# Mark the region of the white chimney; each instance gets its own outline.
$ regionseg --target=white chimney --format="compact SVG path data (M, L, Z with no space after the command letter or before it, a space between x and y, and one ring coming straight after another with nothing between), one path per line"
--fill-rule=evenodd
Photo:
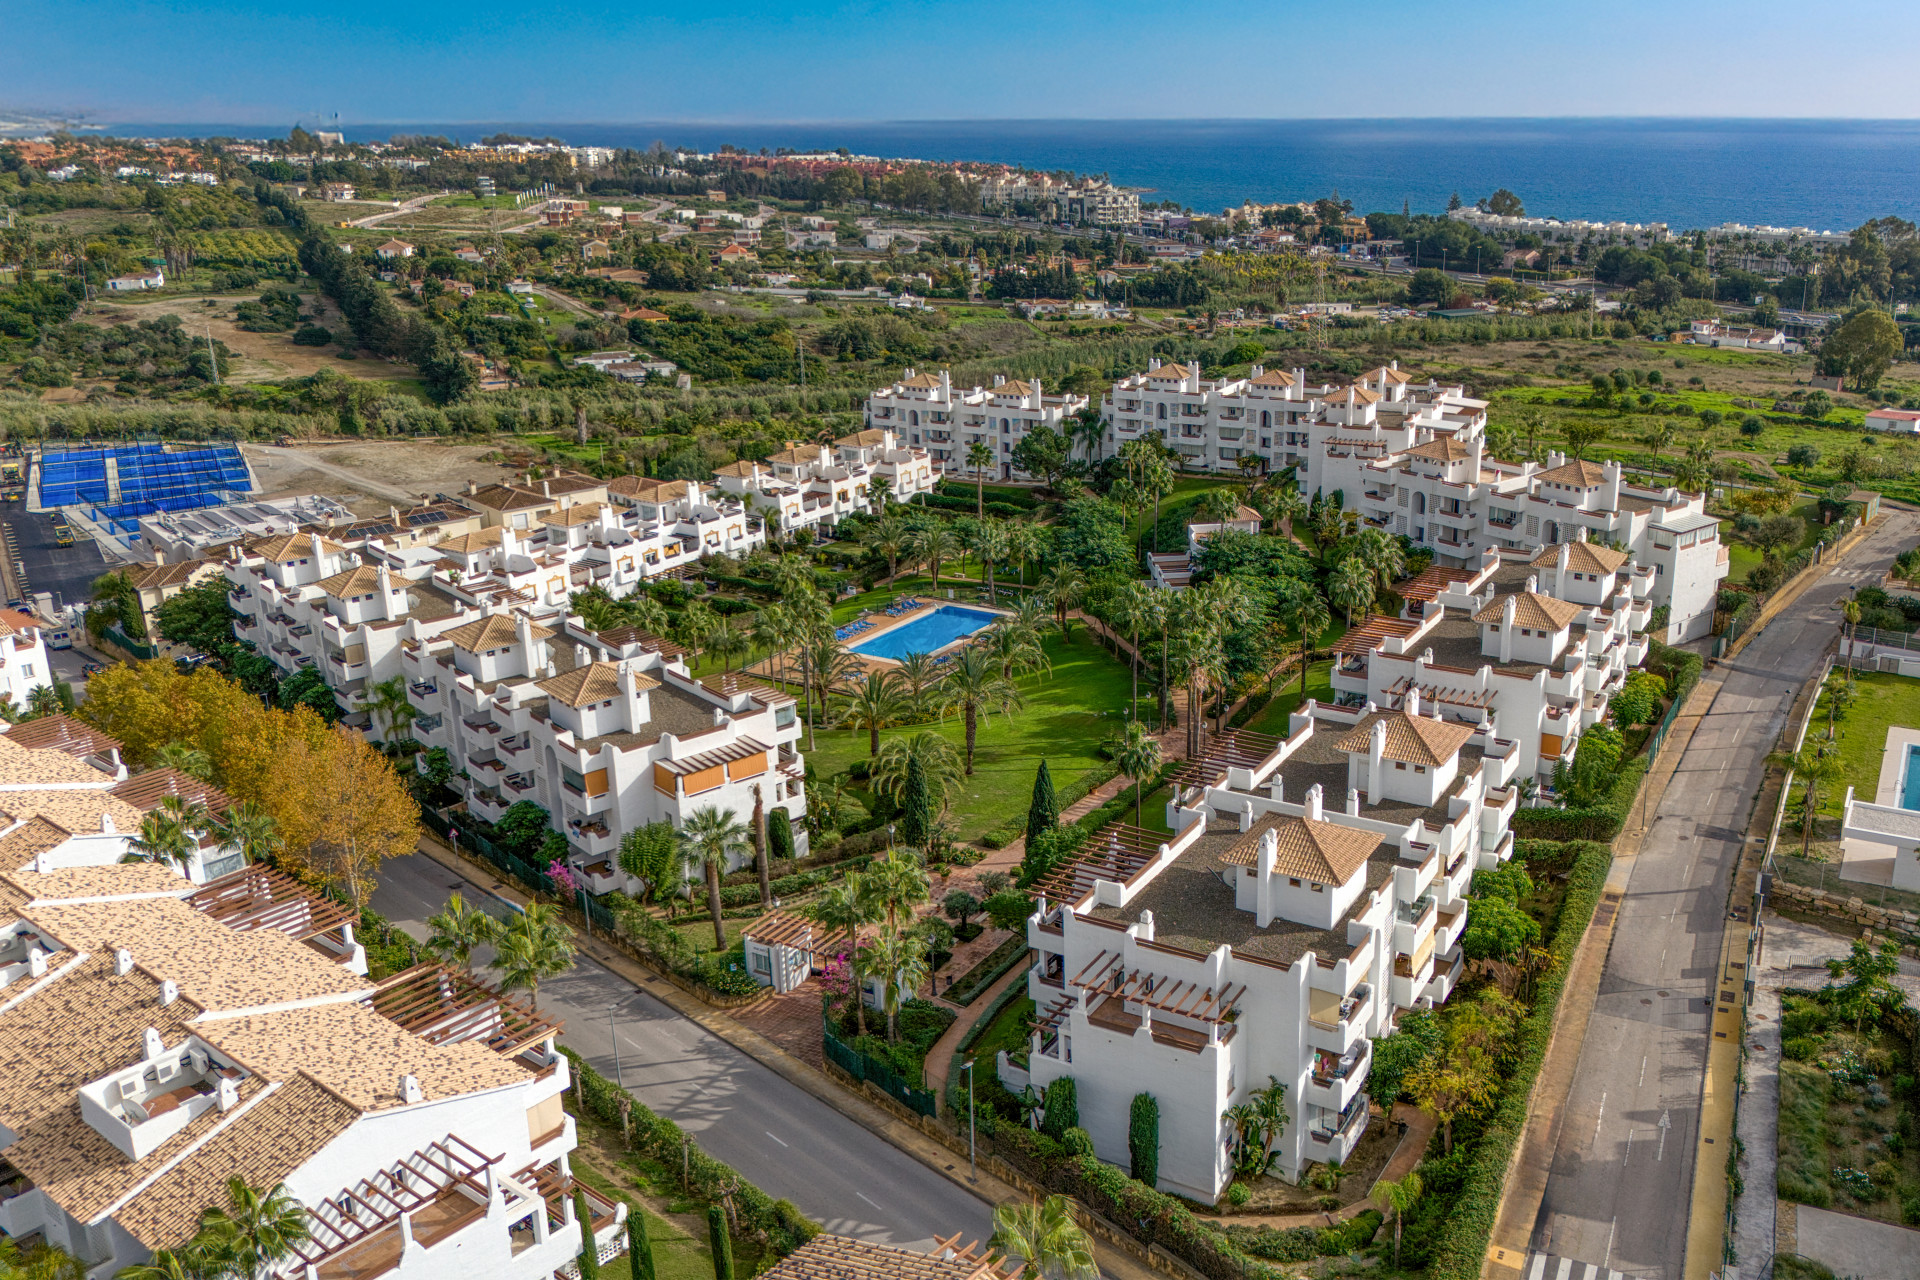
M1563 544L1559 547L1556 562L1553 594L1558 598L1565 599L1565 581L1570 559L1570 544ZM1580 532L1584 532L1583 526Z
M389 621L394 620L398 615L396 607L393 602L392 574L388 565L383 559L377 569L378 584L381 601L380 617Z
M1384 719L1374 722L1369 737L1367 772L1367 793L1370 800L1377 805L1382 799L1384 748L1386 737L1386 725ZM1409 697L1418 697L1410 693Z
M223 1076L219 1079L217 1087L218 1107L223 1112L232 1110L239 1102L239 1082L235 1079Z
M169 1006L177 1000L179 993L177 983L171 978L163 980L161 985L160 1002L162 1006Z
M1143 909L1137 922L1138 926L1136 935L1140 940L1151 942L1155 937L1155 921L1151 909Z
M131 973L134 966L134 958L129 949L119 948L114 952L115 968L116 975L124 977Z
M1499 647L1499 657L1502 664L1512 661L1512 645L1517 607L1517 597L1510 595L1504 600Z
M1421 714L1421 695L1417 685L1410 685L1404 700L1404 706L1407 716L1416 717Z
M27 958L30 977L36 978L43 977L47 972L49 965L48 953L38 946L34 945L28 949Z
M1322 821L1322 786L1316 782L1308 791L1305 798L1305 816L1308 821Z
M157 1029L150 1027L143 1032L143 1060L151 1061L163 1056L165 1052L164 1043Z
M421 1102L424 1097L423 1091L417 1077L411 1074L402 1074L399 1083L399 1093L404 1103L413 1104Z
M42 875L49 875L53 873L54 869L51 853L43 850L35 855L34 868L36 873Z

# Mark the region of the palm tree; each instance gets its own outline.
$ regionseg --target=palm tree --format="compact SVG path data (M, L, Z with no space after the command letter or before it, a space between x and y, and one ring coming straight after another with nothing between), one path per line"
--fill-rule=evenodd
M238 1280L262 1280L292 1255L295 1246L309 1239L306 1208L282 1184L269 1189L253 1189L238 1175L228 1181L228 1208L210 1208L203 1213L198 1237L216 1245L229 1261Z
M605 589L596 584L580 592L574 593L570 600L570 610L580 617L587 630L596 633L614 629L622 624L623 607L607 593Z
M747 651L749 643L747 635L730 617L723 617L707 640L705 650L708 655L720 657L723 662L723 671L730 672L733 660L741 656Z
M897 577L899 558L907 551L909 544L908 533L900 521L890 518L884 518L871 525L867 531L865 544L870 552L886 559L888 563L888 582Z
M390 744L397 742L402 730L411 725L418 713L409 700L404 676L397 674L387 680L370 685L366 691L367 710L374 724L385 724L383 738Z
M483 911L467 907L460 892L450 893L445 909L425 921L431 933L423 946L426 951L445 963L456 964L468 972L472 972L474 951L483 945L491 945L499 939L501 931L499 922Z
M1046 534L1039 525L1023 520L1012 522L1007 528L1009 542L1008 555L1011 561L1018 566L1021 585L1025 587L1027 565L1044 557L1047 545Z
M1418 1172L1411 1170L1399 1181L1381 1180L1372 1187L1371 1197L1374 1203L1394 1218L1393 1266L1397 1269L1397 1260L1404 1217L1421 1195L1422 1185Z
M962 552L962 548L950 529L943 524L930 526L917 530L910 536L909 545L915 562L928 565L934 590L938 591L940 570L944 562L957 558Z
M186 742L172 742L161 747L154 754L150 762L153 768L169 768L202 782L211 782L213 768L210 755Z
M117 1273L116 1280L212 1280L219 1272L212 1259L189 1242L177 1250L160 1249L155 1251L147 1262L126 1267ZM10 1259L0 1265L0 1274L10 1278L26 1274Z
M35 686L27 696L26 706L30 718L62 713L65 709L57 690L52 684Z
M898 802L904 790L909 759L917 758L936 809L943 809L948 795L958 786L963 775L963 766L958 752L946 738L937 732L925 731L910 739L895 737L885 742L871 766L870 785L874 793Z
M1069 614L1080 606L1086 591L1085 575L1076 567L1064 564L1055 568L1041 583L1041 594L1054 611L1055 621L1065 639L1071 639Z
M1001 673L990 655L982 649L976 647L965 650L951 665L949 673L939 687L944 713L957 710L962 716L965 728L965 775L972 776L980 715L998 710L1008 715L1024 706L1024 700L1017 687Z
M1334 603L1342 608L1345 613L1348 627L1352 626L1354 610L1359 609L1364 617L1374 603L1376 591L1373 570L1359 557L1350 557L1340 562L1332 575L1329 593Z
M890 728L904 721L908 712L908 703L898 689L899 679L895 672L875 672L868 674L865 680L855 685L843 696L838 712L837 721L856 729L865 729L869 735L870 758L877 757L880 747L880 733L883 728Z
M901 990L916 991L929 975L926 946L922 939L911 934L896 933L882 938L859 953L858 971L861 977L878 980L887 1021L887 1037L890 1042L897 1038L897 1018Z
M1051 668L1038 637L1015 619L1003 619L988 630L979 642L999 666L1004 677L1010 680L1033 671Z
M92 584L88 619L99 617L102 627L119 625L124 634L135 640L145 640L144 621L137 594L126 570L103 573Z
M726 949L720 892L720 882L731 861L750 850L750 833L733 811L707 806L694 811L678 834L682 859L687 867L701 869L706 882L709 910L714 931L716 953Z
M845 933L849 964L858 971L858 933L862 927L879 922L881 907L866 887L863 875L855 872L839 883L827 887L803 910L806 917L825 929ZM860 1035L865 1035L864 1002L855 988L856 1017Z
M984 479L984 469L992 464L995 456L990 445L977 439L967 450L967 461L974 470L976 477L976 517L984 517L983 493Z
M572 934L553 903L532 903L500 929L495 941L496 953L490 966L499 971L503 990L529 989L532 1008L537 1012L539 984L542 980L565 972L572 966L574 954Z
M1202 522L1227 523L1237 515L1240 504L1236 490L1222 487L1207 490L1200 497L1196 513Z
M802 649L803 659L809 672L823 716L829 714L830 698L855 684L863 675L863 665L860 659L845 648L829 629L815 634L810 643Z
M895 848L884 858L871 863L863 875L863 889L884 914L887 937L900 935L902 917L912 917L913 908L929 900L931 889L926 870L917 857L909 851Z
M210 816L203 805L170 795L163 798L158 806L143 817L139 834L128 843L128 860L162 862L184 871L197 849L199 835L211 826Z
M1138 704L1139 648L1140 631L1155 626L1164 607L1160 591L1149 583L1141 580L1130 580L1113 596L1106 607L1107 619L1117 630L1129 633L1131 640L1130 666L1132 685L1129 708L1130 716L1136 712Z
M997 605L997 588L995 580L995 566L1008 560L1010 545L1006 524L998 520L982 519L976 526L971 540L973 553L980 559L988 587L990 604Z
M1406 572L1406 556L1399 539L1379 528L1368 528L1361 532L1356 543L1357 554L1374 572L1381 587L1389 587Z
M903 698L907 704L907 711L914 716L922 716L927 694L941 675L933 655L923 652L914 652L898 660L893 674L903 688Z
M622 601L622 614L625 624L653 636L664 637L670 629L671 620L664 606L650 595L643 592L638 592Z
M1306 692L1308 668L1314 643L1332 626L1331 614L1326 601L1319 593L1310 589L1301 590L1287 610L1288 621L1296 629L1301 645L1301 677L1300 692L1303 700Z
M1040 1280L1057 1277L1061 1280L1094 1280L1098 1275L1091 1237L1076 1222L1063 1195L1049 1195L1044 1202L1025 1204L1001 1204L993 1211L994 1231L989 1244L1008 1258L1021 1263L1020 1280Z
M1774 753L1769 762L1787 767L1804 786L1803 857L1808 856L1818 803L1818 790L1823 784L1840 781L1845 775L1845 769L1838 755L1829 744L1808 745L1790 753Z
M1289 537L1295 536L1296 526L1307 510L1307 503L1295 485L1288 484L1282 487L1271 489L1272 496L1269 502L1269 518L1277 525L1284 527Z
M1137 719L1128 723L1124 732L1115 744L1113 752L1114 763L1119 772L1133 781L1135 792L1136 827L1141 826L1142 808L1142 785L1145 778L1155 775L1161 765L1162 755L1159 741Z
M250 801L232 805L213 826L213 833L223 847L238 848L245 862L252 864L271 858L284 845L275 818Z

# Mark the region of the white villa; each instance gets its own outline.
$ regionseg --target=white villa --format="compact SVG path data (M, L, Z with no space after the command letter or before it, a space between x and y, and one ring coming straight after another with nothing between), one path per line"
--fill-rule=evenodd
M1064 433L1071 417L1090 404L1087 397L1070 394L1046 395L1039 379L1010 381L997 375L991 388L954 389L949 373L917 373L909 367L901 381L871 393L864 414L869 427L886 429L903 436L910 446L923 446L937 469L950 477L972 478L973 468L968 452L973 444L985 443L995 456L988 475L992 479L1029 478L1012 461L1013 450L1027 433L1042 426Z

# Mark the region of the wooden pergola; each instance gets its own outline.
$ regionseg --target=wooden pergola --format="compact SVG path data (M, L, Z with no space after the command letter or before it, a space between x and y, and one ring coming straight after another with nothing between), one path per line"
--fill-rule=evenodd
M478 1197L475 1207L483 1214L489 1197L484 1172L505 1156L487 1156L454 1134L442 1139L338 1193L317 1201L306 1209L310 1238L290 1245L293 1253L311 1267L360 1244L398 1221L403 1214L417 1213L463 1185Z
M1068 864L1054 870L1036 886L1036 892L1053 902L1073 903L1091 891L1096 880L1107 880L1122 883L1158 858L1160 846L1172 838L1165 833L1148 830L1119 822L1113 822L1100 829Z
M370 1000L374 1009L403 1029L436 1044L479 1041L509 1057L559 1034L564 1024L483 983L461 970L430 961L391 976L376 987Z
M256 863L209 883L186 898L187 903L238 932L270 928L302 941L339 929L357 919L350 908L316 892L279 870Z
M1216 785L1224 781L1228 769L1233 767L1254 768L1264 761L1285 740L1276 736L1236 728L1213 738L1205 746L1203 755L1199 759L1182 761L1169 773L1169 780L1178 785Z
M1154 1010L1209 1023L1226 1023L1247 988L1245 984L1228 984L1217 990L1186 979L1175 979L1138 969L1125 970L1121 953L1102 950L1069 983L1086 991L1089 1003L1102 996L1133 1002Z

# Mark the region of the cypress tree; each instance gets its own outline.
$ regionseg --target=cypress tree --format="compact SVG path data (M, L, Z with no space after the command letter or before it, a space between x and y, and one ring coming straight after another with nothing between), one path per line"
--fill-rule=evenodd
M1029 837L1058 825L1060 809L1047 761L1043 758L1039 765L1035 776L1027 821L1026 832Z
M1131 1106L1128 1141L1131 1161L1131 1176L1150 1188L1154 1188L1157 1180L1159 1140L1159 1108L1153 1095L1143 1092L1134 1096Z
M1077 1090L1074 1079L1068 1075L1054 1079L1046 1088L1043 1095L1044 1113L1041 1124L1041 1132L1057 1141L1062 1141L1067 1130L1078 1127Z
M631 1212L628 1221L629 1252L633 1280L657 1280L656 1266L644 1211L636 1206Z
M582 1248L579 1258L580 1280L598 1280L599 1274L596 1242L594 1236L590 1211L584 1190L576 1189L574 1199L576 1218L582 1235Z
M917 756L911 756L908 762L903 791L899 831L902 842L911 847L924 848L930 840L933 827L933 811L930 793L923 768Z
M711 1204L707 1210L710 1244L713 1261L715 1280L734 1280L734 1270L730 1239L725 1212L719 1204Z
M785 809L776 808L769 813L767 823L769 847L774 861L791 860L795 854L795 843L791 822Z

